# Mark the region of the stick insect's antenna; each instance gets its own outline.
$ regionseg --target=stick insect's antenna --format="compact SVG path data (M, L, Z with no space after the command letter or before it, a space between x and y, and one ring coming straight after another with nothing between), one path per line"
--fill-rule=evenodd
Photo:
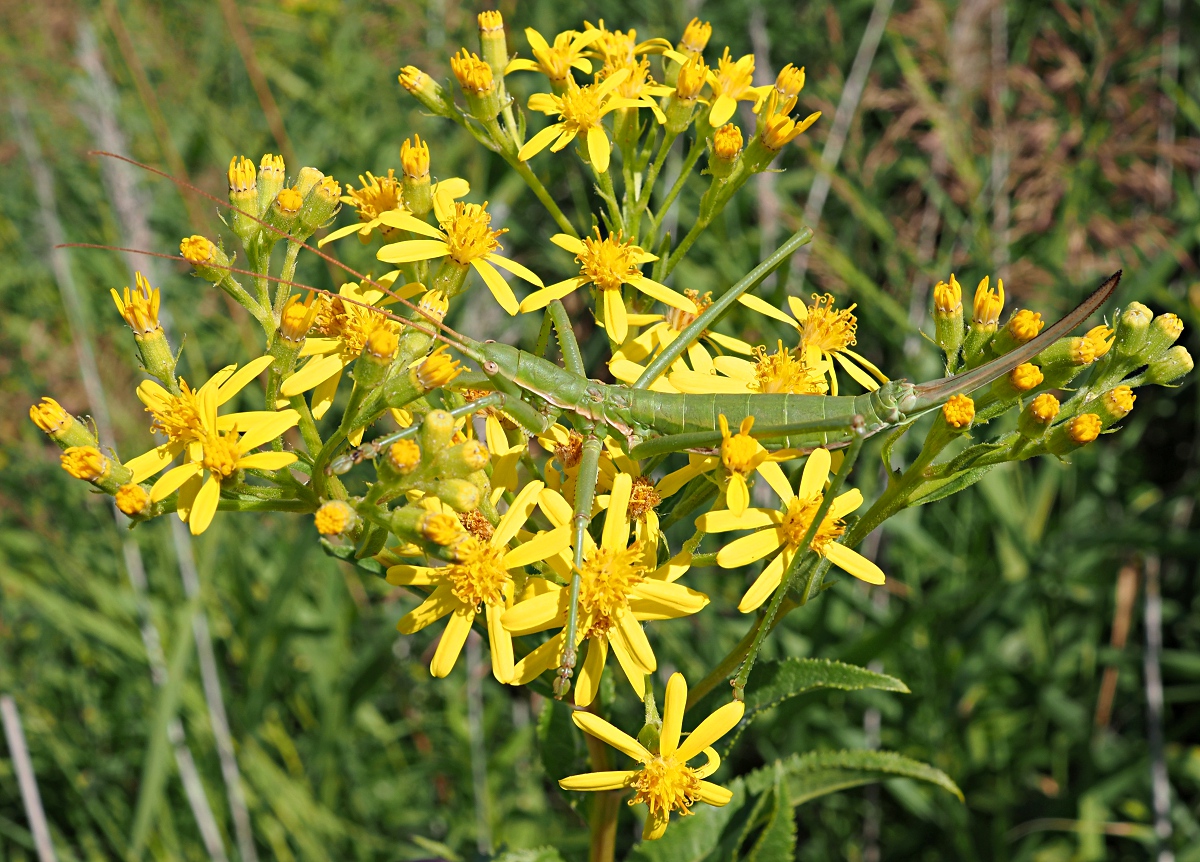
M361 281L365 281L398 301L427 320L434 326L454 335L459 341L465 341L465 338L443 322L436 319L423 309L367 276L360 273L336 258L305 242L297 240L287 232L192 184L154 167L119 154L101 150L90 150L87 155L97 155L120 160L167 179L181 187L200 195L232 211L239 213L283 238L298 242L304 248L312 252L331 264L345 271ZM249 276L262 277L257 273L249 272Z
M336 294L328 290L314 287L306 284L259 273L230 265L221 266L212 262L205 266L264 279L273 282L292 286L333 299L337 299L344 303L356 305L380 314L405 326L409 326L436 340L440 340L470 356L474 353L465 345L446 335L430 329L412 320L403 318L389 311L369 303ZM183 256L137 249L90 243L63 243L54 247L59 248L88 248L129 253L189 263Z

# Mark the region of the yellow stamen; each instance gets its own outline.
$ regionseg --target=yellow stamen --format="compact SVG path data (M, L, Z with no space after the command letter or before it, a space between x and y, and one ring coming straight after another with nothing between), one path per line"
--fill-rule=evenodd
M477 508L463 513L458 513L457 517L464 528L477 540L482 543L488 543L494 534L494 527Z
M499 11L491 10L487 10L478 14L477 19L479 29L481 33L491 33L499 30L503 30L504 24L502 15Z
M665 757L657 755L645 763L629 784L635 792L628 804L645 803L649 809L649 817L654 820L660 820L676 810L682 817L691 814L691 807L700 793L700 780L695 771L685 763L677 761L673 756Z
M744 475L755 470L759 461L760 445L749 433L754 423L754 416L748 416L744 418L737 434L730 435L726 418L723 414L718 417L723 437L721 448L721 460L727 470Z
M788 543L793 548L798 548L803 540L823 500L823 495L819 493L806 499L794 498L789 502L781 527ZM826 546L845 533L845 527L842 521L827 513L813 538L809 548L823 556Z
M264 183L273 183L277 182L282 183L285 178L285 162L282 155L274 155L269 153L264 154L260 162L259 170L259 174Z
M622 551L599 547L584 561L581 572L580 608L592 617L606 631L615 616L627 609L629 593L636 586L645 580L645 568L638 563L642 557L641 543L635 542Z
M367 222L374 220L383 213L403 208L402 191L400 181L395 177L394 169L389 169L386 177L377 177L369 172L358 177L363 187L357 190L348 185L344 202L355 206L360 221ZM385 236L395 232L394 228L382 226L381 231Z
M237 469L237 463L241 456L237 446L238 435L236 427L226 434L210 434L204 443L203 465L213 475L220 480L230 477Z
M681 332L712 304L712 297L711 292L706 292L702 297L697 290L685 289L683 294L694 303L697 309L695 314L669 305L664 316L665 320L672 330Z
M1130 386L1120 385L1104 395L1104 402L1109 412L1118 417L1122 417L1128 414L1133 408L1136 398Z
M501 248L497 238L508 230L505 229L494 230L490 228L491 214L486 211L487 201L481 205L456 202L454 212L441 226L447 237L446 241L449 248L449 256L456 262L465 266L476 260L482 259Z
M585 277L601 290L616 290L640 274L640 265L637 258L644 252L631 241L623 242L621 233L601 239L598 226L593 237L583 237L584 249L576 255L576 260L581 266L580 274Z
M422 518L419 528L423 536L430 541L440 546L446 547L461 542L465 534L459 522L454 516L440 513L432 513ZM467 554L471 553L471 548L464 548L462 552Z
M458 561L444 568L454 596L468 606L477 609L483 604L502 604L504 600L503 590L509 580L508 572L504 565L504 555L506 550L469 538L462 543L458 552ZM455 519L456 524L461 531L463 526Z
M852 312L856 304L851 305L845 309L835 311L833 307L834 299L829 293L823 296L813 294L813 303L808 306L807 319L800 323L802 346L815 348L824 354L838 353L856 344L856 332L857 322Z
M631 494L627 507L628 516L631 521L644 521L649 513L655 509L661 502L661 497L650 479L645 477L635 477L632 483Z
M755 380L749 384L752 390L762 393L811 394L823 394L828 390L824 375L817 369L809 366L803 352L786 350L780 340L775 353L767 355L764 346L755 347Z

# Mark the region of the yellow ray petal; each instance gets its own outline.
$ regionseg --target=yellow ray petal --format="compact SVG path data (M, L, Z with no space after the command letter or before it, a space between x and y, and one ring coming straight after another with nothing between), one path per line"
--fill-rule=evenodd
M624 675L637 695L639 699L644 700L645 696L645 678L647 671L639 665L637 661L630 655L623 639L610 631L609 642L613 654L621 668Z
M669 824L669 811L660 809L649 814L646 819L644 825L642 835L643 840L657 840L663 836Z
M342 371L340 370L319 383L313 389L310 397L311 411L314 418L319 420L326 414L332 405L342 376Z
M743 515L749 503L749 492L745 478L739 473L732 473L729 477L726 492L726 504L730 513L737 517Z
M886 579L884 574L878 566L855 551L840 544L831 543L824 548L825 556L833 563L855 577L874 585L882 585Z
M629 526L627 514L632 487L632 477L626 473L620 473L615 478L603 529L601 543L602 547L615 551L624 551L628 544Z
M561 632L532 651L516 664L511 682L515 685L524 685L534 680L549 668L559 664L564 638Z
M565 790L582 791L596 791L615 790L623 788L632 777L636 775L637 771L606 771L581 774L567 777L559 781L560 787Z
M717 559L718 565L726 568L739 567L763 558L782 545L787 540L780 530L768 528L740 538L723 547L718 553Z
M538 493L538 506L555 527L566 526L570 524L573 516L573 509L560 492L545 487Z
M217 404L221 405L228 401L274 362L273 356L266 355L253 360L234 373L217 388Z
M744 294L737 299L740 303L757 312L785 323L796 329L797 324L795 319L759 297L749 294ZM789 301L795 298L789 297Z
M493 675L500 683L510 683L514 673L514 657L512 640L508 632L502 626L500 621L504 611L503 605L497 604L488 604L486 608L486 614L489 636Z
M285 380L280 387L280 395L289 398L309 390L328 379L342 370L343 366L342 360L338 354L331 354L310 360L301 368Z
M125 466L133 472L132 482L138 484L161 471L184 449L183 443L179 443L172 446L165 445L154 448L139 456L125 462Z
M863 498L861 492L857 489L851 489L836 498L832 504L829 511L829 515L834 518L841 518L857 510L863 503Z
M390 227L404 230L438 240L445 240L446 235L437 228L403 210L393 210L382 213L379 217L379 222ZM384 246L384 250L392 246Z
M496 266L506 270L526 281L533 284L539 288L544 286L542 279L531 270L516 261L501 256L493 253L488 255L485 260Z
M637 664L642 668L644 673L650 673L657 669L656 659L642 626L630 611L617 614L615 632L619 634L619 639Z
M545 630L565 623L569 607L569 591L557 585L551 585L551 590L520 602L503 614L502 622L505 628L515 635L523 635Z
M237 466L242 469L259 469L269 471L280 470L290 465L298 460L298 456L291 452L265 452L243 456L237 461Z
M579 728L590 735L602 741L642 763L649 761L652 757L649 751L635 739L593 713L578 710L572 713L572 719Z
M515 316L519 310L519 304L511 288L497 270L485 260L472 260L471 264L479 274L497 301L508 314Z
M587 652L585 660L579 670L577 678L574 698L576 706L585 707L591 704L598 693L600 681L605 665L608 649L608 640L602 637L588 639Z
M719 356L714 359L712 364L722 374L740 381L747 382L755 380L756 374L756 368L755 364L738 357L726 356Z
M787 547L769 563L758 576L739 602L738 610L743 613L748 613L756 609L772 594L782 581L782 577L796 552L793 548Z
M868 391L875 391L879 389L879 383L864 371L840 353L834 353L833 357L853 379Z
M557 246L573 254L581 254L586 248L585 244L579 239L563 233L552 235L550 241Z
M669 381L679 392L694 394L744 394L749 391L745 382L726 377L699 373L692 371L673 371L668 376Z
M779 511L759 508L746 509L742 516L735 516L726 510L718 510L706 513L695 520L697 528L708 533L716 533L742 529L755 529L782 524L782 515Z
M709 597L703 593L679 584L655 580L645 580L631 589L631 599L648 599L674 612L675 617L697 613L709 603Z
M187 463L174 468L160 477L151 489L150 494L152 502L158 502L169 496L181 487L185 482L201 473L203 469L202 465L198 463Z
M571 544L571 527L560 527L551 531L539 533L528 541L509 551L505 556L505 566L510 569L526 565L536 561L542 561L569 548Z
M726 94L722 93L714 100L709 117L709 122L714 128L718 128L726 123L733 114L736 108L736 101Z
M686 681L681 673L676 672L672 674L667 684L664 699L660 737L660 755L668 757L675 753L678 747L682 726L682 720L686 708L687 690Z
M555 123L540 131L526 142L520 149L517 155L519 161L526 161L546 148L562 132L564 127L561 123ZM538 110L532 103L532 97L530 103L530 109Z
M628 334L627 317L627 312L619 289L607 289L601 291L603 298L604 318L605 326L617 342L623 342Z
M513 538L521 527L528 519L544 487L543 483L535 480L529 483L517 494L508 510L498 523L491 541L494 547L503 547Z
M808 460L805 464L797 494L800 499L809 499L821 493L828 478L831 462L831 457L829 451L823 448L818 448L811 453Z
M561 299L569 294L582 285L587 283L587 279L580 277L574 277L556 283L536 291L525 297L520 304L519 309L523 313L540 309L557 299Z
M443 583L416 608L400 620L397 625L397 629L403 634L411 634L421 630L434 622L451 613L457 608L463 607L462 602L454 596L450 585Z
M790 500L793 496L790 484L778 463L773 461L765 461L757 466L757 472L766 480L768 484L782 500Z
M675 582L690 569L693 555L685 551L681 551L649 575L650 579L659 580L669 583Z
M449 618L440 639L430 666L430 672L434 677L444 678L451 672L470 632L475 613L474 609L459 607Z
M211 474L193 500L188 520L189 530L192 535L200 535L208 528L216 512L220 497L220 482Z
M744 715L744 704L740 701L731 701L710 714L680 745L676 755L679 760L686 761L699 754L735 727Z
M397 264L434 259L446 256L449 252L449 248L446 242L440 239L429 239L427 240L406 240L384 246L377 252L377 258L385 263Z
M732 799L733 791L707 781L701 781L697 798L701 801L716 807L723 807Z
M444 570L430 567L401 564L387 568L387 582L395 586L418 585L431 585L439 583L444 579Z
M289 409L277 413L274 419L257 424L240 438L238 442L238 451L244 453L278 437L285 431L298 423L300 414L295 409Z

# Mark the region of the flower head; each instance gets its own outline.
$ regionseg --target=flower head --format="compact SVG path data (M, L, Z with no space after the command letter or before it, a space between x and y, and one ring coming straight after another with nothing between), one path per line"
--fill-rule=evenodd
M121 486L116 492L115 501L118 509L127 516L134 517L143 513L152 505L149 493L141 485L132 483Z
M74 478L86 481L93 481L105 477L111 471L111 462L99 449L93 446L78 446L65 449L61 456L61 464L64 470Z
M753 54L744 55L735 61L731 57L727 47L718 63L716 70L709 72L708 81L712 91L712 105L709 117L711 126L718 127L727 122L734 112L738 101L758 101L762 93L773 88L773 84L757 88L752 85L755 63Z
M962 307L962 294L961 287L954 274L952 274L949 282L939 281L934 288L934 306L936 311L944 315L953 313Z
M44 395L40 403L32 405L29 409L30 418L41 431L55 438L60 436L75 423L74 417L68 412L54 399Z
M380 228L381 233L386 239L396 235L396 229L378 222L379 214L404 208L401 183L395 176L394 169L389 169L386 176L377 177L370 172L359 176L361 186L358 190L347 184L347 194L341 198L343 202L354 206L359 220L364 226L358 231L360 239L364 243L369 239L372 229L367 223L372 223Z
M437 568L406 565L391 566L386 579L393 585L434 587L433 592L414 610L399 621L398 630L405 634L416 632L444 617L450 617L430 666L433 677L445 677L452 670L476 616L480 613L486 613L491 650L493 675L501 682L510 682L515 671L511 636L500 623L501 616L512 605L514 587L510 571L560 553L570 545L570 530L566 526L536 534L515 548L508 547L536 506L542 483L535 482L523 487L486 541L466 532L456 515L448 512L452 535L445 538L458 537L452 564Z
M152 288L141 272L135 272L136 289L131 293L129 288L125 287L123 296L114 289L109 289L118 311L138 340L162 331L158 318L160 302L159 288Z
M719 393L808 394L825 394L829 389L825 374L829 369L828 363L817 354L785 348L780 339L775 352L769 354L764 346L753 347L752 362L735 356L719 356L713 359L710 368L672 371L667 378L677 391L688 393ZM700 357L692 354L693 364Z
M682 53L692 55L699 54L704 51L711 37L712 31L712 25L708 22L702 22L695 16L685 27L683 34L676 48Z
M1044 379L1044 375L1039 367L1030 363L1023 363L1012 370L1009 374L1009 380L1014 388L1019 392L1026 392L1040 385Z
M974 298L973 309L973 325L986 331L995 331L1004 302L1004 288L1002 279L997 279L997 287L994 291L989 287L990 277L986 276L979 282Z
M671 813L687 816L697 801L720 807L730 802L733 792L704 780L719 768L720 759L712 745L737 725L744 715L744 703L735 700L718 708L681 741L682 725L687 698L687 687L683 675L675 672L667 683L658 749L649 748L593 713L578 710L571 715L575 724L590 735L605 742L638 762L637 769L573 775L559 781L562 789L579 791L634 790L630 805L645 804L648 810L642 837L648 840L659 839L666 831ZM692 766L688 763L702 754L707 758L702 765Z
M565 87L573 69L590 74L593 68L591 61L584 56L584 49L603 34L595 30L580 32L570 30L557 34L552 45L534 28L526 28L525 33L535 60L515 59L509 62L505 70L506 75L515 71L535 71L544 74L557 91Z
M632 28L624 32L617 30L610 31L605 27L604 20L599 19L597 26L585 21L585 33L594 32L598 34L590 45L590 52L593 56L600 57L607 64L620 64L633 60L635 56L645 54L661 54L671 50L671 44L667 39L656 37L638 43L636 30Z
M717 565L728 568L741 567L782 549L763 570L738 604L743 613L757 609L780 584L795 555L804 549L802 545L824 500L824 488L832 459L827 449L813 450L806 464L796 492L784 498L782 510L750 508L738 515L722 510L710 512L697 519L697 527L706 532L722 532L741 529L756 530L724 546L717 554ZM854 489L841 494L833 501L812 534L810 549L861 580L873 584L883 584L885 575L874 563L837 541L844 534L845 528L842 518L859 508L863 502L862 493Z
M975 416L975 409L973 400L969 396L962 394L955 394L943 405L942 412L946 423L952 428L960 430L969 427Z

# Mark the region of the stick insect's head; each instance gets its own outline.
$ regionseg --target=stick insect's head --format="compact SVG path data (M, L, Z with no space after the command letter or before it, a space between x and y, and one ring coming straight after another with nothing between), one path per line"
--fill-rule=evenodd
M476 343L472 345L477 355L470 357L479 363L482 371L490 377L499 376L509 380L515 380L518 372L520 353L518 349L510 345L489 340L481 343Z

